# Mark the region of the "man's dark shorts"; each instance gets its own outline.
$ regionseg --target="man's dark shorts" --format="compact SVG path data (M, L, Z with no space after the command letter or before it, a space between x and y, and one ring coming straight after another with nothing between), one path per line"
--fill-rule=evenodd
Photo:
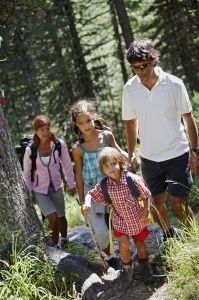
M191 186L193 182L189 162L189 152L182 155L165 161L159 162L152 161L144 158L141 158L142 173L143 177L147 184L149 189L153 196L157 195L167 190L170 195L177 197L184 197L188 195L190 191Z

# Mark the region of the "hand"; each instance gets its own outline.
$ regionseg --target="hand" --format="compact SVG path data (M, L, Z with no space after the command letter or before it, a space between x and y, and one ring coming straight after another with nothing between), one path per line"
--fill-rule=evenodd
M131 160L128 166L128 170L133 173L136 173L138 169L139 165L137 161L135 154L131 159Z
M73 188L68 190L68 194L74 196L76 193L76 188Z
M144 229L150 222L149 213L148 209L147 211L144 211L140 219L140 220L142 224Z
M198 154L191 152L190 161L190 166L192 173L196 176L198 176L199 174L199 154Z
M82 212L85 216L89 214L90 208L91 207L89 207L84 204L83 206L82 204Z
M37 203L34 192L30 194L30 199L32 200L33 204L34 205L38 204Z

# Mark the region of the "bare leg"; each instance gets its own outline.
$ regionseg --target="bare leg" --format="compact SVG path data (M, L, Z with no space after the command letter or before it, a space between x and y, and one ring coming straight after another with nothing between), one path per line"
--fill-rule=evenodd
M143 242L145 241L140 241L134 240L134 242L136 246L138 254L138 256L140 259L144 259L148 258L148 255L145 243Z
M153 214L155 219L164 231L166 231L171 228L171 226L169 222L167 210L165 203L166 195L166 193L164 192L158 195L154 196L153 197L153 202L156 209L153 208Z
M189 219L193 219L193 212L189 206L187 201L188 201L187 197L178 197L170 196L171 202L171 206L173 210L176 215L180 220L182 223L186 224L188 220Z
M61 237L64 238L68 237L67 236L67 220L65 216L61 217L58 218L59 228L59 232L61 233Z
M57 246L59 239L59 233L58 220L57 213L55 212L53 213L52 213L48 215L47 216L47 217L49 224L48 223L49 228L51 231L51 238L55 246L56 244Z
M129 239L127 235L124 235L118 238L120 253L121 259L124 264L127 264L131 262L131 258L130 245Z

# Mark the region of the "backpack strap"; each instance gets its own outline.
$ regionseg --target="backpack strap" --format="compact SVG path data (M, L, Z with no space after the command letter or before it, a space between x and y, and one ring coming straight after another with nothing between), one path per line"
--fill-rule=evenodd
M128 186L133 196L135 196L138 201L142 200L141 199L140 193L137 187L131 177L129 173L127 172L125 172L125 174Z
M31 180L33 183L34 179L34 173L36 170L36 164L37 152L37 148L35 147L31 144L29 146L31 150L31 151L30 159L32 160L31 175ZM57 150L59 154L59 158L61 155L61 144L60 140L58 140L55 142L55 146L53 152L54 161L56 162L55 156L54 152Z
M101 181L101 185L102 193L104 197L108 204L109 203L111 205L112 205L112 201L108 192L107 187L107 177L103 178Z
M129 173L128 175L128 172L125 172L126 176L127 183L130 190L132 194L132 195L136 197L137 201L139 201L142 207L143 200L137 187L131 177ZM155 222L152 214L150 210L149 215L149 216L151 224L155 226Z
M54 146L53 154L54 162L56 163L55 155L55 151L57 150L60 158L61 154L61 144L60 140L57 140L55 143L55 148Z
M32 160L31 175L31 180L33 183L34 179L34 173L36 169L36 164L37 152L37 148L35 147L31 144L30 146L29 144L30 150L31 148L31 152L30 159Z

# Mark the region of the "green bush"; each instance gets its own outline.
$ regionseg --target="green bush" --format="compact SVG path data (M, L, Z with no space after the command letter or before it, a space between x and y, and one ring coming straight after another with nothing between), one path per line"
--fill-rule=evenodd
M76 299L77 293L75 287L75 283L78 278L76 273L66 277L58 270L53 267L46 259L39 248L34 246L30 246L22 250L18 251L17 250L16 238L13 242L13 246L12 253L9 258L10 262L4 261L0 261L1 265L1 270L0 274L2 279L0 283L0 300L6 300L19 297L24 300L47 300Z
M95 248L91 249L88 248L80 244L74 243L69 243L68 247L68 251L71 253L77 254L84 257L91 262L100 263L102 263L100 256L100 255Z
M199 210L199 187L198 189L199 183L199 177L194 177L194 185L192 187L189 197L189 204L192 209L193 209L194 213L198 214Z
M79 205L78 204L75 198L76 197L71 196L67 194L66 195L65 197L66 201L66 215L68 223L69 228L72 228L76 226L82 225L84 222L84 220L81 211L81 206Z
M191 101L193 109L194 116L196 120L197 125L199 128L199 93L195 92L192 98L191 97Z
M194 300L199 299L199 221L195 219L195 220L191 222L191 226L188 231L188 229L184 229L184 236L179 239L169 239L167 246L165 258L166 260L166 265L168 273L168 285L169 287L168 292L172 295L173 299L184 300Z

